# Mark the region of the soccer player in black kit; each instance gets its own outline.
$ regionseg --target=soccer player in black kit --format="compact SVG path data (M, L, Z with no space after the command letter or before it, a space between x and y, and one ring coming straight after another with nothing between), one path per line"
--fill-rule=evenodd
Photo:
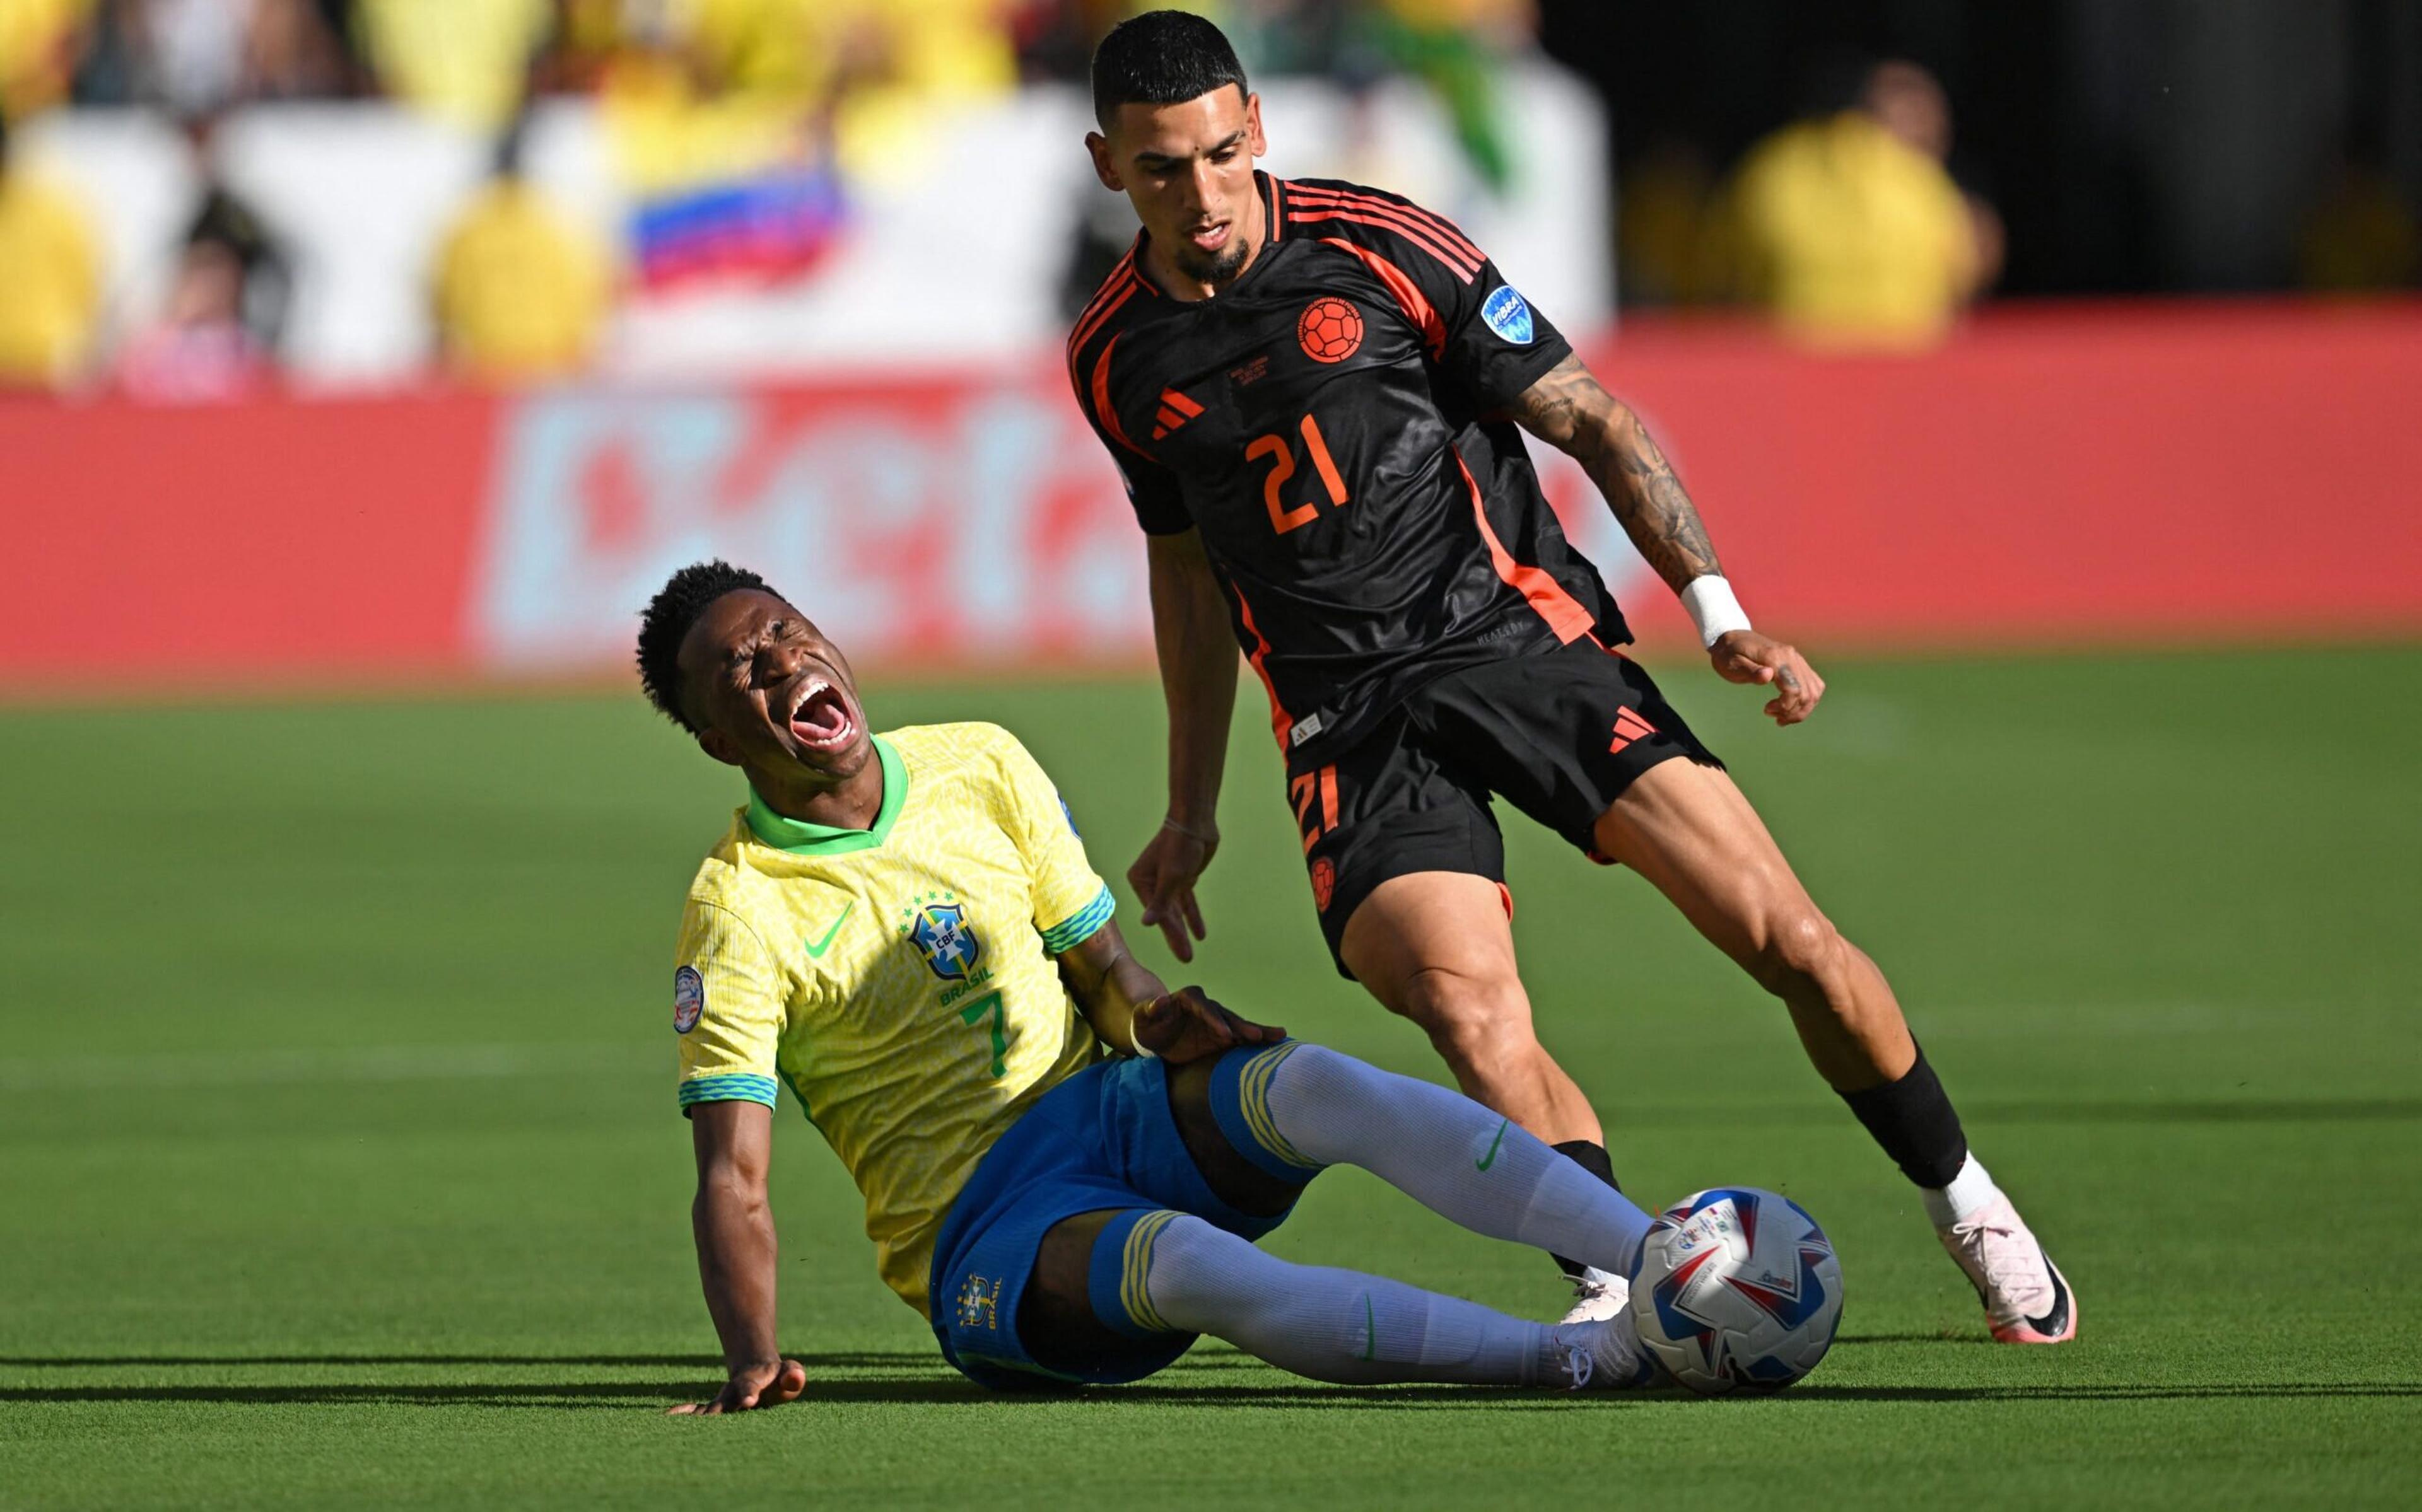
M1148 545L1151 600L1170 725L1169 811L1128 877L1181 961L1204 931L1192 888L1218 846L1215 814L1240 647L1268 694L1316 912L1338 968L1426 1032L1464 1090L1612 1182L1599 1122L1581 1090L1537 1042L1512 942L1492 793L1601 861L1633 866L1786 1007L1813 1064L1911 1181L2003 1342L2057 1343L2074 1336L2078 1311L2063 1277L1967 1146L1959 1121L1878 968L1816 909L1740 790L1638 665L1616 650L1630 634L1597 573L1565 540L1524 451L1523 429L1580 460L1643 555L1691 610L1720 677L1774 690L1765 711L1785 726L1808 717L1825 686L1798 650L1750 628L1683 487L1634 413L1599 385L1556 330L1451 223L1394 195L1338 181L1277 179L1253 167L1266 147L1259 103L1222 34L1199 16L1158 10L1121 23L1095 52L1091 155L1101 183L1130 197L1142 231L1076 323L1067 351L1077 398L1122 472ZM1620 1307L1628 1283L1568 1262L1579 1318Z

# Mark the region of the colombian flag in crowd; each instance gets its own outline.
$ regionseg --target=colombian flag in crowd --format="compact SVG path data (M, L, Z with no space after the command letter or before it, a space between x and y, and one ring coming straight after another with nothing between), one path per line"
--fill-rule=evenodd
M700 98L682 81L636 69L602 91L601 103L616 168L630 195L627 226L630 258L641 292L665 293L715 285L769 286L809 273L838 245L849 224L848 202L827 132L817 129L805 101L784 91L761 91L718 98Z
M640 202L631 219L634 259L641 288L653 293L709 283L771 284L805 274L836 244L846 224L845 200L838 177L827 167L780 166L746 177L662 193Z

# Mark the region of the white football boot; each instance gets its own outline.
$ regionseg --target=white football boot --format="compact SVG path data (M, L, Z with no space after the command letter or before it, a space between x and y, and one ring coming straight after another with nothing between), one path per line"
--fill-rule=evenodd
M1621 1390L1662 1384L1664 1376L1641 1342L1629 1308L1625 1305L1604 1318L1556 1324L1549 1329L1550 1339L1565 1351L1567 1378L1563 1383L1569 1390Z
M2075 1338L2079 1312L2067 1282L2005 1195L1997 1195L1991 1203L1966 1219L1937 1232L1942 1245L1971 1280L1983 1304L1994 1340L2019 1344L2057 1344Z
M1592 1267L1585 1267L1581 1276L1573 1279L1575 1302L1560 1322L1566 1325L1603 1321L1626 1311L1629 1302L1630 1286L1625 1277Z

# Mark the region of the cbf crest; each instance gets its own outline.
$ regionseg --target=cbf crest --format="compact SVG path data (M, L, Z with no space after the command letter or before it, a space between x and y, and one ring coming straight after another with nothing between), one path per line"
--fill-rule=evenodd
M901 910L896 931L918 950L929 968L944 981L967 981L982 954L981 943L966 918L964 906L950 893L920 895L911 907Z
M999 1302L1003 1284L1003 1278L990 1278L970 1274L958 1293L955 1311L957 1325L963 1329L983 1328L997 1331Z

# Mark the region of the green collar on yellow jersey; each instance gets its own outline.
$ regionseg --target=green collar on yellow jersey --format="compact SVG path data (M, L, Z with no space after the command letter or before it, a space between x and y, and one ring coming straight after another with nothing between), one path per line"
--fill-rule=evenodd
M879 735L873 737L884 782L883 799L872 827L862 830L820 825L795 819L773 811L752 787L745 817L751 831L761 842L793 854L837 855L879 846L886 840L905 801L908 775L899 755L889 741Z

